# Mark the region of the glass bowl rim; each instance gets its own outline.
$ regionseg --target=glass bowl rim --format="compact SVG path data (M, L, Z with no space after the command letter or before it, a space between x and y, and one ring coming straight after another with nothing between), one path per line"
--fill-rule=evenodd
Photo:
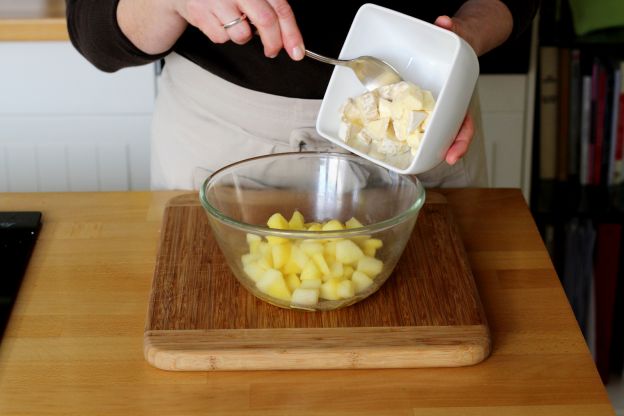
M337 152L306 151L302 152L294 152L276 153L248 158L227 165L217 170L207 177L201 185L199 195L202 206L216 219L239 230L264 236L275 236L296 239L313 239L346 238L379 232L401 223L418 213L424 204L426 197L426 190L418 178L412 175L398 175L414 184L419 194L414 202L409 208L394 216L387 219L360 227L340 230L320 231L294 230L284 230L271 228L267 226L245 223L234 219L225 214L207 201L205 189L213 180L232 168L262 159L276 159L283 156L306 155L331 156L360 161L370 164L374 163L355 155ZM380 169L386 169L382 166L377 165Z

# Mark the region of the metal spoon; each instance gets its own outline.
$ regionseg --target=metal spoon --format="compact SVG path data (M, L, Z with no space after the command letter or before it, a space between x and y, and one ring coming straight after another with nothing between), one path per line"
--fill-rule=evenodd
M305 55L313 59L329 64L345 66L351 68L357 77L367 90L371 91L382 86L396 83L402 81L401 77L393 67L384 61L374 57L368 56L363 56L348 60L335 59L323 56L305 49Z

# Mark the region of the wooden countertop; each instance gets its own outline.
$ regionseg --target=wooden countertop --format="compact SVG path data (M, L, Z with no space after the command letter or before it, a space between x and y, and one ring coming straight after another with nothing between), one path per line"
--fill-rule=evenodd
M65 13L65 4L64 0L0 0L0 41L65 41L69 39L66 26Z
M444 190L458 223L492 331L493 351L489 359L473 367L430 369L227 372L167 372L153 368L143 359L143 333L163 206L176 192L136 193L2 194L0 210L43 210L44 225L0 350L0 414L71 414L186 415L197 414L398 415L614 415L608 398L525 202L519 190Z

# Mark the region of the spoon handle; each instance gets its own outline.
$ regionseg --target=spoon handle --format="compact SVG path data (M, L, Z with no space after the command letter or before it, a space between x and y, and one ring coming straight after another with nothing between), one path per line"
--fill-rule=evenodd
M306 56L319 61L330 64L337 65L348 66L346 61L327 57L308 50L306 48L305 53Z

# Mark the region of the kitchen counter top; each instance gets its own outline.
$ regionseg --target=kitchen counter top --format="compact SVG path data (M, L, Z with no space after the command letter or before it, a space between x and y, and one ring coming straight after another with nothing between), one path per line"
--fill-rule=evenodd
M519 190L483 190L445 190L463 239L492 332L493 346L492 356L477 366L458 368L367 370L221 372L167 372L151 367L143 357L143 332L163 209L166 201L178 193L171 192L2 194L0 205L1 210L42 210L43 227L0 349L0 414L118 414L141 415L241 414L354 415L613 415L613 410L542 241Z
M65 13L65 0L0 0L0 41L65 41L69 39L66 26Z

